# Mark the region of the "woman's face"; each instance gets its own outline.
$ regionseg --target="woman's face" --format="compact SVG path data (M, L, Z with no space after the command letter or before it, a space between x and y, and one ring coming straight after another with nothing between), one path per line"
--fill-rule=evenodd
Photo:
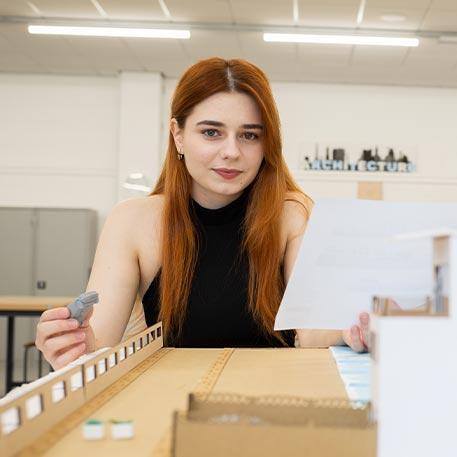
M178 151L183 151L185 165L192 179L192 198L205 208L218 208L226 205L240 196L243 190L255 179L263 159L262 133L263 129L261 113L255 101L247 94L236 92L222 92L213 95L196 105L186 120L184 128L180 130L175 119L171 120L171 128Z

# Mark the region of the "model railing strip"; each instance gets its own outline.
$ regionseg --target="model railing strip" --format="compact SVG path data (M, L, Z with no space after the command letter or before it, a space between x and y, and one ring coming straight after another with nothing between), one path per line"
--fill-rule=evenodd
M15 454L28 446L41 435L49 430L68 415L83 406L85 402L93 398L119 379L126 373L163 347L163 339L162 324L158 323L122 342L118 345L105 351L91 359L63 372L59 375L51 377L49 381L41 383L31 390L24 390L24 393L12 397L11 401L7 400L0 405L0 455L7 457Z

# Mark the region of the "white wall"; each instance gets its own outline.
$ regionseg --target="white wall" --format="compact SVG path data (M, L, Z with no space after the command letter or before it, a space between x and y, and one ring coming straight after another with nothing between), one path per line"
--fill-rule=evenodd
M102 217L106 216L108 209L115 203L119 104L118 78L65 76L3 74L0 78L0 206L11 206L87 207L96 209Z
M169 101L177 81L169 79L163 83L159 75L128 74L117 77L98 77L0 74L0 206L50 206L95 208L100 213L100 226L117 199L129 196L120 192L120 182L128 171L144 171L152 179L157 176L168 138ZM385 198L457 200L457 132L454 125L457 114L457 90L397 87L274 83L273 89L281 115L285 156L289 166L306 191L315 197L338 195L355 196L356 182L365 179L381 179L385 181ZM409 175L388 175L297 171L304 148L316 142L410 145L416 150L417 173ZM145 95L140 103L142 89Z
M162 135L162 76L158 74L136 73L124 73L116 77L96 77L0 74L0 206L29 206L84 207L96 209L100 215L99 229L115 201L134 195L122 189L121 184L129 173L143 170L152 181L156 179L161 163L160 143Z
M399 146L416 154L413 158L417 166L417 172L410 174L389 174L317 172L296 173L303 188L314 196L356 196L356 182L363 180L379 180L384 182L385 200L457 201L457 132L455 126L457 115L457 89L370 86L301 84L272 84L281 115L284 141L284 151L291 168L298 166L300 157L309 143L373 144Z
M281 118L284 154L289 167L304 190L314 198L325 197L342 197L355 198L357 194L357 183L361 181L380 181L384 183L384 199L389 200L457 201L457 130L455 126L457 118L457 90L451 89L387 86L311 84L295 83L271 83ZM312 151L316 142L321 143L360 145L390 145L413 151L413 158L417 166L417 172L409 174L342 172L304 172L298 168L305 151ZM168 79L165 88L166 98L170 98L177 83L176 79ZM164 123L170 112L164 108ZM164 137L162 145L164 151L166 142Z
M118 177L117 184L118 192L117 199L121 200L130 196L132 192L121 187L129 173L142 172L150 183L155 182L162 162L161 141L163 134L162 115L163 81L162 75L153 73L137 73L129 72L120 75L119 143L118 152L118 167L117 171Z

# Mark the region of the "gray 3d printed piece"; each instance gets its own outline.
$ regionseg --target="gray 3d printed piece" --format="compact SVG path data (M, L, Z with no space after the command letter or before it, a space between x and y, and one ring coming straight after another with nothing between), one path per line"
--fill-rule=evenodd
M66 306L70 312L70 318L77 319L81 326L86 317L91 310L94 304L98 303L99 298L97 292L92 291L86 292L77 297L74 302Z

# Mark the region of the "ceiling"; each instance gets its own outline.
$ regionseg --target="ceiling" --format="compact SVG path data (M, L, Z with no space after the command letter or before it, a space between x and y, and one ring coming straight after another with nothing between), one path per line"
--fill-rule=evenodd
M362 0L29 0L0 0L0 72L112 75L123 70L161 72L168 77L178 77L185 68L199 59L216 55L224 57L241 57L252 61L262 67L273 81L300 81L342 83L382 84L457 87L457 43L440 43L436 37L443 33L457 36L457 0L366 0L362 23L356 24ZM370 31L389 30L419 34L421 41L419 48L399 48L343 45L324 45L269 43L263 41L262 32L271 30L302 31L317 28L329 31L340 29ZM102 25L108 22L137 26L175 25L190 27L192 35L190 40L73 37L30 35L27 31L27 23L51 23L54 21ZM402 15L406 18L401 22L387 23L380 18L386 14Z

